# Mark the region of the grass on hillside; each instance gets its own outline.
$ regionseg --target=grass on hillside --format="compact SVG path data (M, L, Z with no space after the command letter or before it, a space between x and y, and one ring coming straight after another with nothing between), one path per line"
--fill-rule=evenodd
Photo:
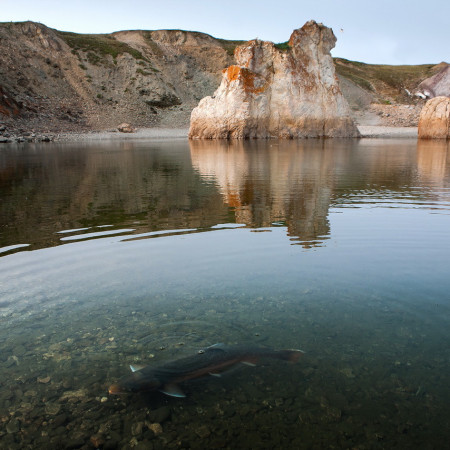
M215 38L218 43L225 49L228 54L228 55L233 56L234 54L234 50L235 50L237 46L241 45L247 42L248 41L240 40L228 40Z
M274 44L274 46L280 50L285 51L289 50L291 47L288 41L286 41L286 42Z
M351 61L341 58L334 58L335 65L337 73L349 79L364 89L395 97L402 94L405 89L412 90L423 80L433 75L435 65L431 64L417 65L377 65Z
M69 32L64 32L58 31L59 36L75 51L81 50L88 53L89 61L93 64L97 64L101 62L101 59L97 55L104 57L111 55L114 61L120 54L127 53L137 60L146 60L142 53L128 45L119 41L110 35L100 34L80 34Z

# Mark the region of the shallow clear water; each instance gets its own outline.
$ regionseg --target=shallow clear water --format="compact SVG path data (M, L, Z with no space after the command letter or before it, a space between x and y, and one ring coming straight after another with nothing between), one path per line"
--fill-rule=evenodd
M0 431L1 448L358 448L446 448L448 439L450 390L450 349L448 345L450 318L450 143L407 140L348 140L220 143L179 141L3 146L0 150ZM108 396L108 386L129 372L128 364L157 364L192 354L217 342L303 349L307 354L296 364L268 359L253 367L243 367L221 378L211 377L183 384L186 399L171 398L159 393Z

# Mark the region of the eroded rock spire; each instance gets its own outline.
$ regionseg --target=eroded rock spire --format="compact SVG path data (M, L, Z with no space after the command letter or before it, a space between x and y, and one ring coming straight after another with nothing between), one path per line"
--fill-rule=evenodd
M286 50L277 48L272 42L253 40L236 48L234 53L236 64L224 70L221 84L213 96L203 98L192 113L189 136L192 139L290 138L323 137L358 137L359 133L351 117L348 105L341 92L330 51L334 47L336 40L332 30L314 21L309 21L301 28L294 31L291 36Z

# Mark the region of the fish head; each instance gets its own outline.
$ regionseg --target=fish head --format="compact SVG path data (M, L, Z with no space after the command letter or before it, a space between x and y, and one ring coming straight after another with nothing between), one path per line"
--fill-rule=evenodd
M139 372L135 372L128 376L123 378L116 383L111 385L108 390L110 394L114 395L121 394L143 392L156 390L161 387L162 383L156 378L150 375L145 375Z

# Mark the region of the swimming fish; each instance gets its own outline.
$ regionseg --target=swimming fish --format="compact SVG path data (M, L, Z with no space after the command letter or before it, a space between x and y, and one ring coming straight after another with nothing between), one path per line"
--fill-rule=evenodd
M234 346L227 346L223 344L216 344L199 351L193 355L169 362L157 367L150 365L143 367L130 367L133 372L131 375L124 377L109 387L109 394L119 394L133 392L159 391L167 395L175 397L186 397L178 384L182 382L210 375L220 377L223 372L241 363L253 366L262 358L272 358L297 362L304 352L296 349L282 350L276 350L268 348L238 345Z

